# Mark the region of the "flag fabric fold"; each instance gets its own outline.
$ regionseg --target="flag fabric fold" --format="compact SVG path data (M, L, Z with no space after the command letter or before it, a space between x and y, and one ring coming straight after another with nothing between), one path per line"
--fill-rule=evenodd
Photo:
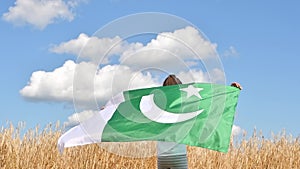
M108 101L104 109L95 114L89 119L70 129L59 138L58 145L60 151L67 147L103 142L122 142L145 141L165 141L201 147L223 152L227 152L229 146L234 116L240 90L234 87L207 83L191 83L177 85L157 87L126 91L117 95Z

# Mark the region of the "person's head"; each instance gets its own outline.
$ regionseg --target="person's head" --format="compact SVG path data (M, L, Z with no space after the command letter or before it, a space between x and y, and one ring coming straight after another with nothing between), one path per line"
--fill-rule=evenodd
M167 86L171 85L182 84L182 82L174 75L170 75L164 80L163 85L163 86Z

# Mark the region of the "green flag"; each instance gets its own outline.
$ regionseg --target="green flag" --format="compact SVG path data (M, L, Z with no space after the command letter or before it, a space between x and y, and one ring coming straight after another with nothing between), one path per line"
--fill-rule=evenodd
M60 148L100 142L126 142L151 140L173 142L206 148L223 152L227 152L229 145L235 111L240 90L234 87L215 84L192 83L190 84L183 84L126 91L110 100L103 110L90 119L84 122L65 133L59 140Z

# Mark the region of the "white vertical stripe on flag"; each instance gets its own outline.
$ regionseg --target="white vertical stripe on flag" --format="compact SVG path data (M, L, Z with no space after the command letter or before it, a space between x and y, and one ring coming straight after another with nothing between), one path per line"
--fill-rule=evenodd
M62 153L64 149L64 148L69 147L83 145L101 142L102 134L103 130L107 123L111 118L118 107L120 103L124 102L124 98L123 93L120 93L112 98L105 106L105 108L97 113L89 119L74 127L69 130L60 137L58 141L58 147L60 152Z

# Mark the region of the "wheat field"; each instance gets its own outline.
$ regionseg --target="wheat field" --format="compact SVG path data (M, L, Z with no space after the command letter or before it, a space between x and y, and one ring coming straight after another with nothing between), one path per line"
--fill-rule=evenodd
M0 131L0 169L16 169L20 168L29 169L46 169L50 168L65 169L141 169L153 169L157 168L155 152L155 144L151 142L146 143L142 143L142 151L138 143L128 143L122 144L104 143L99 145L95 144L71 148L67 148L61 155L57 148L57 140L63 131L57 127L50 125L41 131L38 128L27 131L24 135L20 136L20 131L23 125L16 127L11 125L7 128L2 127ZM258 134L255 130L251 137L247 139L243 138L238 141L231 144L230 149L228 153L222 153L196 147L187 147L188 151L188 164L190 169L276 169L300 169L300 138L295 138L283 132L274 136L270 139L263 138L262 133ZM137 154L136 158L125 154Z

